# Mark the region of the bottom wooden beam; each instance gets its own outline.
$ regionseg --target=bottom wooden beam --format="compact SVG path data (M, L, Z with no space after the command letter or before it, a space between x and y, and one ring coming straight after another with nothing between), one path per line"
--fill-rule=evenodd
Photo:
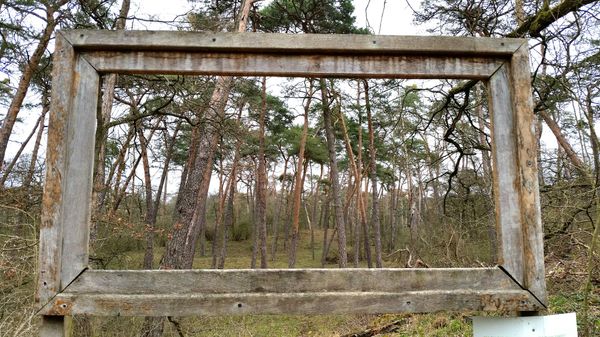
M312 314L335 313L388 313L480 310L487 311L536 311L544 308L528 291L523 289L499 268L433 269L316 269L216 270L86 271L41 310L42 314L63 316L83 314L117 316L181 316L239 314Z
M248 314L309 314L352 313L375 314L380 313L458 311L529 311L539 309L534 298L526 291L518 290L508 291L426 291L391 293L372 292L350 293L341 292L288 294L284 293L216 294L129 295L107 294L80 295L64 294L57 296L48 313L59 315L72 315L89 314L107 316L186 316Z

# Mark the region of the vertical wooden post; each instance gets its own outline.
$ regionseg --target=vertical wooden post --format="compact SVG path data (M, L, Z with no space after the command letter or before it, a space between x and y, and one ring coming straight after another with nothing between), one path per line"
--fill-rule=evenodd
M543 241L543 233L539 192L537 153L537 141L535 137L531 81L528 52L528 45L526 41L513 55L510 64L510 74L512 94L512 107L514 112L516 125L517 161L519 180L518 190L520 201L521 224L523 233L524 277L524 287L530 291L542 304L546 305L547 299L545 280Z
M53 84L49 122L46 167L46 175L44 187L40 230L39 263L39 271L36 300L42 307L60 291L61 282L62 238L63 228L62 213L62 202L66 172L66 138L69 114L71 110L71 104L75 59L75 54L72 47L62 34L58 33L56 37L52 76ZM64 336L63 317L43 316L39 335L53 337Z
M498 246L498 263L518 284L523 285L523 235L521 225L520 202L518 187L519 179L517 169L517 150L514 113L511 103L511 90L509 82L509 70L506 64L498 69L490 78L488 84L489 108L491 116L493 169L494 181L494 192Z
M67 154L67 167L66 173L69 180L64 183L63 212L63 251L68 252L62 256L61 279L61 284L63 288L76 278L88 265L89 245L89 230L92 202L94 152L96 124L96 111L98 107L99 76L94 68L83 58L79 57L75 66L74 86L72 110L68 117Z
M36 300L42 307L78 276L87 267L88 255L88 244L94 147L95 117L99 86L99 77L94 68L84 59L76 55L70 42L59 32L56 39L53 72L53 84L48 141L46 179L44 189L42 219L40 229L39 275ZM65 336L64 317L43 316L40 332L41 336Z
M66 337L65 326L65 316L42 316L42 323L40 329L40 337Z

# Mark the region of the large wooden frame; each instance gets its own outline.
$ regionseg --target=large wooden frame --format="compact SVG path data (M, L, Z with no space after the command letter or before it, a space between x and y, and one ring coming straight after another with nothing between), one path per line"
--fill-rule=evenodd
M305 35L128 31L76 31L57 33L54 58L52 104L48 141L47 168L40 236L38 289L36 298L43 316L42 336L63 336L63 317L78 314L109 315L165 316L267 313L343 313L428 312L444 310L539 311L546 306L541 218L540 213L527 40L518 39L342 35ZM94 144L101 73L161 73L225 75L378 78L462 78L483 80L487 84L490 111L492 116L494 189L498 244L498 268L424 269L290 269L268 270L175 270L117 271L88 269L88 249Z

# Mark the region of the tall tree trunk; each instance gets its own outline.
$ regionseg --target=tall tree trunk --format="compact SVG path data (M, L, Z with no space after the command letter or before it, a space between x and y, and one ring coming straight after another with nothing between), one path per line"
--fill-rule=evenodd
M357 182L358 186L358 190L357 203L359 208L359 212L362 212L363 215L360 216L365 218L361 223L363 238L365 259L367 260L367 264L369 268L372 268L372 261L369 235L368 226L366 222L366 208L364 198L363 199L362 182L363 167L362 160L363 145L362 136L362 115L359 108L358 117L359 124L358 141L358 153L357 160L358 180ZM357 106L361 107L360 106L360 101L361 100L357 99ZM357 87L360 88L360 82L357 82Z
M376 156L376 152L374 140L374 134L370 101L368 81L364 79L363 83L365 88L365 105L367 114L367 118L369 138L370 166L369 164L370 177L372 184L372 205L371 222L374 230L375 248L375 252L376 256L375 260L377 268L382 268L383 263L382 258L381 230L381 226L379 214L379 207L377 187Z
M311 80L310 81L308 93L306 102L304 106L304 121L301 139L299 146L298 160L297 165L293 195L292 214L292 237L291 246L289 252L289 257L288 264L290 268L294 268L296 261L296 254L299 238L299 222L301 201L301 197L303 186L303 168L305 168L304 161L304 155L308 132L308 116L312 100L313 93L313 84Z
M174 224L169 233L168 240L161 264L161 269L188 269L192 268L196 244L205 220L206 203L214 154L219 137L219 131L216 127L216 122L222 118L231 84L231 77L218 77L205 116L205 122L195 126L202 128L197 148L191 148L190 153L195 152L196 157L187 175L185 185L178 197L177 204L173 217ZM162 336L164 319L160 318L147 318L142 331L142 337L157 337Z
M219 170L218 175L219 185L218 183L219 188L217 197L217 201L214 208L215 210L215 218L214 227L211 245L211 253L212 257L211 264L211 269L216 269L218 262L218 245L217 243L221 237L221 233L223 220L224 208L227 192L226 180L224 169L224 159L222 156L219 161Z
M397 194L396 183L397 182L393 181L389 194L389 210L390 236L388 249L390 253L391 252L395 251L396 247L397 223L396 221L397 215ZM396 170L392 169L392 173Z
M166 181L172 156L173 150L177 137L181 123L179 122L174 131L173 136L169 139L165 139L166 147L164 163L158 188L153 201L149 205L147 202L147 210L145 222L146 226L145 232L146 246L143 265L145 269L153 269L154 250L155 227L163 189L166 191ZM144 171L146 185L151 186L151 181L145 172ZM152 191L147 189L146 192L146 197L152 198ZM144 163L144 167L146 167L146 163Z
M335 136L332 123L332 118L329 103L329 99L327 91L326 84L324 79L320 79L320 86L323 108L323 115L330 166L331 190L331 195L334 205L334 211L338 240L338 248L339 254L338 263L341 268L345 268L347 265L346 240L345 224L343 217L343 209L339 180L338 166L335 145Z
M542 110L539 114L550 129L554 135L560 147L565 153L577 171L584 177L588 176L588 172L586 166L572 147L567 139L562 133L559 125L549 116L547 112Z
M328 249L329 251L328 242L328 234L329 224L330 206L331 194L329 193L330 189L329 188L324 198L325 198L323 210L323 228L324 226L323 233L323 246L322 251L321 266L323 267L326 265L327 261ZM330 176L330 173L327 174Z
M360 170L356 162L352 148L351 142L349 138L344 116L341 112L341 101L338 102L340 123L348 157L351 170L354 177L355 186L352 190L356 190L356 203L360 220L360 224L364 229L367 225L367 221L366 212L362 198L363 197L361 192L360 183L362 179ZM354 266L358 268L359 258L360 232L357 227L354 232ZM361 143L361 135L362 131L359 124L359 143ZM348 193L348 205L350 201L353 193Z
M289 157L284 157L284 170L282 176L280 197L278 198L277 203L275 217L273 221L273 234L271 254L271 260L275 261L278 244L279 234L279 225L281 216L281 212L284 204L287 206L286 190L287 180L286 178L288 165L288 161Z
M106 144L108 132L106 125L110 120L112 115L113 99L117 78L117 74L109 74L104 77L103 83L104 87L102 98L101 107L97 114L97 125L95 147L95 155L92 200L94 218L98 219L98 215L105 203L107 188L106 176L105 161ZM130 7L130 0L123 0L119 13L119 16L115 23L116 30L123 30L126 24L126 20ZM90 221L90 246L94 248L97 237L97 231L98 221Z
M242 142L242 138L240 136L236 141L234 157L231 167L230 176L225 193L227 196L225 210L223 218L222 243L220 249L220 256L217 267L219 269L224 269L227 251L227 245L229 238L229 234L232 230L234 219L234 201L237 182L238 167L240 159L240 150ZM241 128L241 118L243 110L243 106L240 106L236 122L239 130Z
M218 77L205 116L206 122L199 125L202 129L198 145L196 156L193 167L190 171L183 193L178 197L182 199L174 215L174 223L162 262L162 267L166 269L182 269L191 268L195 252L195 245L204 221L206 202L214 153L219 137L219 131L215 122L223 118L223 114L232 81L232 77ZM253 0L246 0L242 6L237 31L241 32L246 30L247 18Z
M267 268L267 262L268 258L267 253L267 226L266 219L267 185L266 161L265 154L265 116L267 107L266 106L266 77L263 77L262 82L262 103L259 118L259 142L258 165L256 188L256 224L258 227L260 246L261 268Z
M46 5L46 25L38 43L34 51L25 66L18 83L16 91L12 99L5 117L0 128L0 170L3 169L6 151L9 141L9 139L27 93L34 74L38 71L40 62L46 50L55 28L58 23L54 16L58 8L68 2L67 0L62 0L53 5Z

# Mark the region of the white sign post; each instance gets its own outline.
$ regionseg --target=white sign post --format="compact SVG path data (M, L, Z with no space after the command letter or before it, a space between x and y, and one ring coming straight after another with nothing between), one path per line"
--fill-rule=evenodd
M516 317L473 317L473 323L474 337L577 337L576 313L569 313L567 314L562 314L546 316Z

